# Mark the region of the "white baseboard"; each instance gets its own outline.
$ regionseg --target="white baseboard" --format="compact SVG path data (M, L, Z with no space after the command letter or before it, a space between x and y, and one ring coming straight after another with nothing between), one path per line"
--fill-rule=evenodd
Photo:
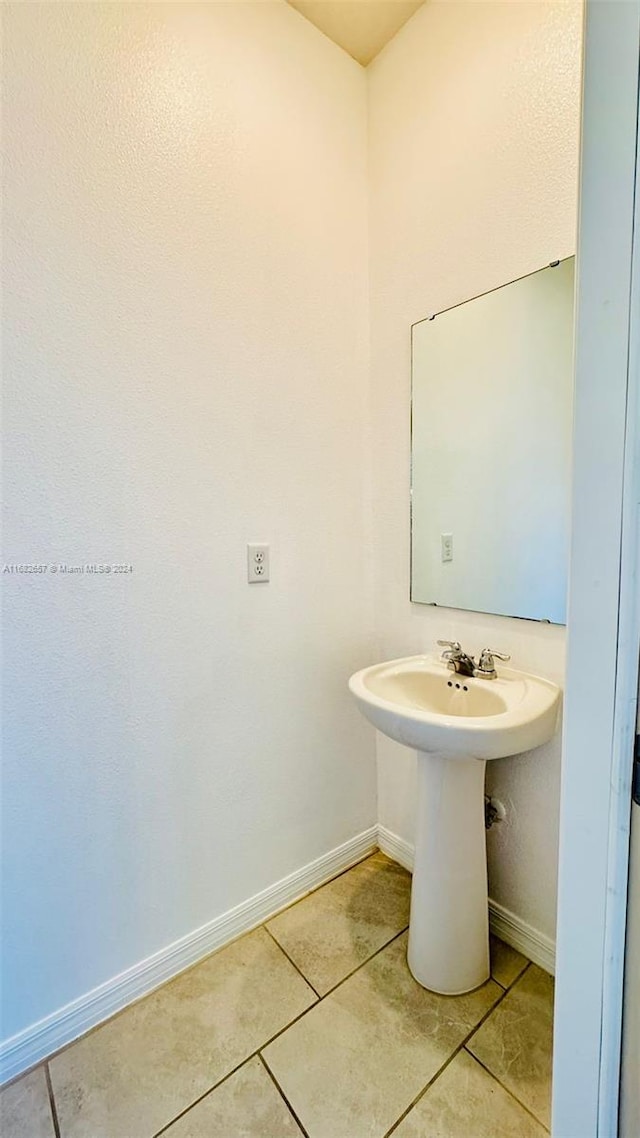
M213 920L0 1044L0 1085L26 1071L125 1007L229 942L261 924L281 910L349 867L378 847L378 827L373 826Z
M555 941L538 931L514 913L490 898L489 903L489 912L491 932L505 942L522 953L548 973L555 976Z
M534 928L514 913L490 898L489 903L489 919L491 932L502 940L522 953L529 959L551 974L555 974L555 942ZM411 872L413 867L414 847L396 834L379 824L377 830L379 848L389 857Z
M119 1011L234 939L263 923L278 912L343 871L377 848L410 871L413 867L414 847L384 826L375 825L220 916L0 1044L0 1085L23 1073ZM512 912L490 899L489 904L491 931L547 971L554 973L555 947L553 941L533 928Z
M396 834L378 823L377 830L378 848L390 858L401 865L410 872L413 872L414 854L414 846L400 837Z

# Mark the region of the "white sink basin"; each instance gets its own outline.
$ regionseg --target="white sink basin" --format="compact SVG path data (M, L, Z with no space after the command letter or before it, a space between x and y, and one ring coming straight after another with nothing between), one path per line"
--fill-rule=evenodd
M365 716L382 732L398 742L422 751L437 752L459 758L493 759L517 754L545 743L555 732L560 702L560 689L549 680L503 667L495 680L464 677L452 672L443 662L419 655L372 666L353 675L348 683Z
M484 800L485 761L526 752L550 740L557 727L561 690L546 679L502 667L496 679L466 678L450 670L443 662L418 655L373 666L354 674L348 684L363 713L383 734L418 751L416 840L412 888L408 962L414 977L425 987L445 995L459 995L481 985L489 978L488 906Z

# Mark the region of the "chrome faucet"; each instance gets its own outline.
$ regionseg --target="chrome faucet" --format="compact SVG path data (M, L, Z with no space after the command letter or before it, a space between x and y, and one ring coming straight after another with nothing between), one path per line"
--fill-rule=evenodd
M510 655L500 653L488 648L482 650L477 665L473 657L464 652L458 641L437 640L438 645L446 650L442 654L442 659L446 660L449 669L461 675L474 678L493 679L497 678L497 673L495 667L495 659L506 661L510 660Z
M510 660L510 655L497 652L489 648L485 648L481 652L476 669L475 674L477 678L493 679L497 678L497 673L495 667L495 658L505 662Z
M474 659L462 650L461 644L457 641L437 640L438 645L446 649L442 654L442 659L447 660L447 665L449 669L459 674L470 677L475 676L475 663Z

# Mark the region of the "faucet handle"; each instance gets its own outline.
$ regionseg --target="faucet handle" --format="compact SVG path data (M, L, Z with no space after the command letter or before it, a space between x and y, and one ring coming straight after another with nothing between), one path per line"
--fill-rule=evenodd
M442 640L438 639L437 642L438 646L446 648L442 655L442 659L449 659L460 656L462 652L461 644L457 641Z
M494 658L498 659L502 661L509 661L511 658L510 654L504 654L496 651L489 648L482 649L481 657L487 657Z
M507 661L511 659L510 655L497 652L489 648L484 648L481 653L478 661L477 670L477 674L486 678L495 678L496 674L495 667L495 658L503 661Z

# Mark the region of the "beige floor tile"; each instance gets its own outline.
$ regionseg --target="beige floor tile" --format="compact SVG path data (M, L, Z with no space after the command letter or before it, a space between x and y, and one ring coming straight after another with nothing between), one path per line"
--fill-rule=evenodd
M405 870L382 855L376 854L304 899L269 922L267 927L318 992L323 995L409 924L409 915L411 877Z
M4 1138L55 1138L44 1068L39 1067L0 1092L0 1135Z
M301 1132L260 1060L255 1057L163 1133L163 1138L300 1138Z
M317 999L266 931L260 929L240 939L113 1019L51 1061L50 1070L62 1138L147 1138L169 1122Z
M492 980L475 992L461 997L443 997L428 992L413 980L406 964L406 933L382 951L264 1050L265 1059L311 1138L379 1138L383 1135L503 992Z
M553 979L533 964L509 991L501 1004L471 1039L467 1047L545 1126L549 1126L550 1110L553 1018Z
M393 1138L494 1138L547 1138L547 1131L511 1097L464 1049L453 1060L394 1132Z
M490 940L491 974L493 978L505 988L510 987L527 966L529 962L527 958L498 938L491 935Z

